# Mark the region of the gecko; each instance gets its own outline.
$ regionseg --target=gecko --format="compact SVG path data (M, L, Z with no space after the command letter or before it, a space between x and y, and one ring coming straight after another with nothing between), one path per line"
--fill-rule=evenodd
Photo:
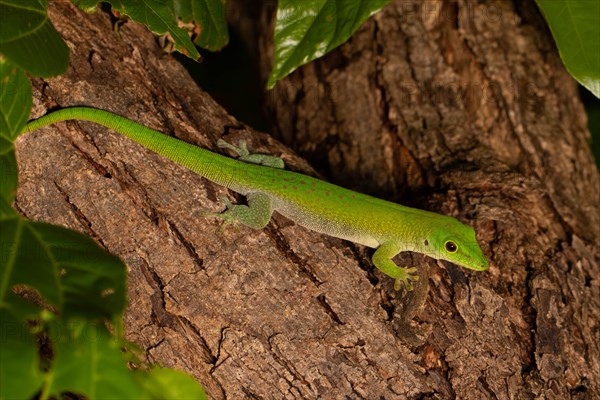
M372 265L394 280L394 289L399 290L402 284L408 291L413 290L412 281L418 281L417 267L399 267L392 259L401 252L408 251L420 253L439 260L444 260L468 269L482 271L489 269L489 262L478 243L474 229L452 217L406 206L359 193L307 175L284 169L285 165L281 158L263 154L251 154L243 141L237 147L220 139L217 145L238 152L238 158L228 157L188 143L144 126L114 113L90 107L72 107L58 110L29 122L20 133L25 134L54 123L70 120L82 120L96 123L120 133L150 150L214 182L246 197L247 205L226 202L226 211L216 214L226 222L237 222L257 230L265 228L275 211L307 229L376 249L372 256Z

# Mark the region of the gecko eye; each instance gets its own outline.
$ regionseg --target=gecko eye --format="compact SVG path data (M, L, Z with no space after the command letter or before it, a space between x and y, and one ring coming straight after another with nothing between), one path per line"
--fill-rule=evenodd
M455 253L458 249L457 245L453 242L451 241L447 241L445 244L445 249L450 253Z

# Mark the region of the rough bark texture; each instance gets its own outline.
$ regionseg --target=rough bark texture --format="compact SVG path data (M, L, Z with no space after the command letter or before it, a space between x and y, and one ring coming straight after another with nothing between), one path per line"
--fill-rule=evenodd
M459 2L395 2L367 23L346 45L282 82L270 96L278 131L338 183L454 216L472 224L493 264L488 273L472 273L419 256L402 255L396 262L421 266L422 279L414 293L393 292L392 282L370 266L370 250L308 231L277 215L264 231L227 228L220 234L218 220L200 217L202 211L223 209L217 198L227 191L103 128L89 123L63 123L22 138L17 145L21 181L15 206L25 217L64 225L90 235L111 252L122 257L129 268L129 307L125 319L127 335L146 350L147 360L189 371L204 385L212 398L469 398L592 398L600 392L599 178L588 149L584 115L573 80L566 74L535 8L516 9L507 1L490 6ZM60 78L34 81L36 117L57 106L88 105L111 110L199 146L213 148L218 138L248 138L253 149L283 156L294 169L308 171L306 165L269 139L234 120L194 84L180 66L158 49L155 39L143 27L128 22L115 34L107 14L87 16L66 3L51 3L51 19L72 50L70 70ZM262 60L268 59L267 36L260 37ZM269 4L263 11L263 35L268 35Z
M533 2L395 1L364 25L351 41L315 63L311 63L279 83L267 99L276 134L336 182L394 200L454 215L474 225L492 263L490 273L478 277L449 267L451 284L440 270L433 271L425 307L417 313L423 340L411 351L423 357L426 370L419 392L466 398L572 398L600 396L600 292L599 287L600 197L598 172L590 155L585 113L578 97L577 86L562 66L550 34ZM271 68L274 2L266 0L257 25L248 10L231 8L231 16L244 38L260 35L259 46L249 45L260 57L265 82Z

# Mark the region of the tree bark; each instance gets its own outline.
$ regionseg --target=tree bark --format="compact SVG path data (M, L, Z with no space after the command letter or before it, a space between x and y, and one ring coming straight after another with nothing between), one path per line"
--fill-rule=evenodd
M419 343L409 348L425 368L418 394L470 398L593 398L600 395L600 181L589 147L590 136L575 82L563 68L549 31L534 2L402 1L393 1L361 28L349 42L279 82L267 99L275 133L336 183L393 200L452 215L474 226L493 266L487 274L465 273L448 264L448 276L437 268L433 269L425 305L417 313ZM232 21L261 62L262 78L265 83L271 69L274 2L265 0L260 13L252 19L250 10L230 9ZM258 47L251 33L259 36Z
M211 398L568 398L592 398L600 391L598 176L586 142L589 138L575 84L564 71L537 11L532 6L517 10L509 3L495 3L499 18L484 17L489 7L472 3L393 3L363 26L348 44L292 75L269 94L279 134L322 168L331 181L450 215L472 224L493 264L487 273L469 272L416 255L403 255L395 261L421 267L421 280L414 293L394 292L393 283L370 265L371 251L347 242L312 233L277 215L264 231L228 227L221 233L218 220L203 217L201 212L223 210L218 196L233 194L106 129L90 123L61 123L24 137L18 142L19 188L15 207L28 218L59 224L84 232L125 261L129 269L129 305L125 318L126 335L144 348L147 360L188 371L204 385ZM159 49L153 36L138 24L128 22L115 34L107 14L85 15L67 3L50 3L50 17L72 50L68 74L49 80L34 79L34 117L61 106L88 105L113 111L158 130L211 150L220 136L231 142L246 137L253 150L282 156L291 169L311 173L310 168L281 145L236 121L195 85L180 65ZM261 9L265 36L272 6ZM269 51L264 35L257 49L265 60Z

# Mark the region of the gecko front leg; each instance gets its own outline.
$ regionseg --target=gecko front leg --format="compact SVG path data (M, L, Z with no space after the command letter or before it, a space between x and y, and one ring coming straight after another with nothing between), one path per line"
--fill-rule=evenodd
M408 291L412 291L413 287L410 281L418 281L419 277L416 273L417 269L413 267L408 268L404 267L400 267L393 262L392 258L398 254L401 250L401 246L399 244L392 242L381 244L374 253L372 259L373 264L381 271L395 280L394 285L394 290L399 290L401 282Z

